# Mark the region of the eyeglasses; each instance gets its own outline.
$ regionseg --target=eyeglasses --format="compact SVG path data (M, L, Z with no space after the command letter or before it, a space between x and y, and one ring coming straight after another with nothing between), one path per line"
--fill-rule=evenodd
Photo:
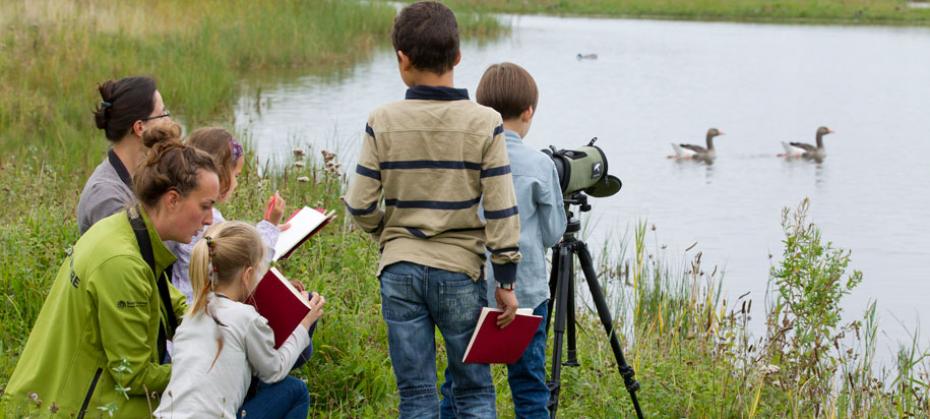
M166 110L163 114L155 116L145 117L147 118L141 118L140 120L144 122L147 121L161 118L170 117L171 113L170 112Z

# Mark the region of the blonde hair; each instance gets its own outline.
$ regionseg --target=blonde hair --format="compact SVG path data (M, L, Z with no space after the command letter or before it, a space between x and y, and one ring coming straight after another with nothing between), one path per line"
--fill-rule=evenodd
M191 255L189 276L194 293L194 299L188 315L192 316L202 312L208 315L220 326L226 326L210 310L208 304L208 296L219 285L226 285L238 280L245 269L251 267L258 273L264 272L264 245L255 227L246 223L237 221L228 221L211 226L205 233L204 237L194 245ZM217 336L218 349L211 368L218 358L223 347L222 333L218 329Z

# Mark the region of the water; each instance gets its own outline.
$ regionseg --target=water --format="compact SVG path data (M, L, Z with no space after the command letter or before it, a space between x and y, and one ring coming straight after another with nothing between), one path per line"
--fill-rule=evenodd
M860 317L870 299L876 299L886 336L878 345L887 351L916 331L926 338L930 329L917 318L930 318L926 296L930 295L930 222L927 218L930 193L930 29L800 26L533 17L514 17L512 35L484 44L464 43L462 63L456 68L456 84L473 92L486 65L506 60L522 64L536 79L542 91L537 116L526 141L537 147L577 147L596 135L610 159L610 171L625 181L621 194L595 200L588 244L599 249L613 233L622 234L632 222L644 219L657 226L655 247L667 245L666 253L677 259L695 240L704 252L704 267L716 265L725 271L725 289L730 301L747 292L759 304L763 300L772 255L780 256L782 234L779 222L782 207L795 206L806 196L812 198L812 218L836 246L852 249L852 268L863 270L865 280L844 304L848 319ZM369 61L336 76L315 76L249 81L236 111L237 128L251 130L259 155L272 160L286 154L302 140L339 151L345 167L352 168L368 112L380 104L403 98L404 89L390 48L384 48ZM718 159L713 165L668 160L671 142L701 143L708 127L717 127L728 134L717 139ZM781 141L814 141L814 131L823 124L837 131L825 139L828 157L822 164L778 159ZM598 53L598 60L576 60L577 53Z

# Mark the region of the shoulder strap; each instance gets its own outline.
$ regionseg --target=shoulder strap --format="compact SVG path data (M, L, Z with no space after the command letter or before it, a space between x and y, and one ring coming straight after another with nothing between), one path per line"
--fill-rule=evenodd
M137 241L143 258L149 266L155 276L156 273L154 256L149 234L141 217L137 214L133 216L134 211L131 208L127 213L131 225ZM167 283L166 276L171 274L172 266L168 266L165 270L162 276L156 278L160 298L165 309L167 317L168 326L172 335L177 327L177 319L174 312ZM161 359L165 359L164 350L166 335L165 330L160 327L159 336L159 350Z
M131 190L133 190L133 184L132 179L127 169L120 159L111 148L108 152L108 158L109 162L114 169L117 173L123 183Z

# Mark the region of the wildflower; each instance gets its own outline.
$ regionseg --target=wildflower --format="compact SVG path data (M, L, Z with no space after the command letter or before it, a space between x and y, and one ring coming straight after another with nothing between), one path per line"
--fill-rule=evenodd
M102 406L98 406L97 409L108 414L108 416L113 417L114 413L116 412L118 408L115 402L112 402Z
M305 152L303 149L299 148L294 148L293 151L294 156L298 158L302 158L305 154Z
M305 176L301 176L297 178L297 181L301 183L305 183L309 182L309 177Z

